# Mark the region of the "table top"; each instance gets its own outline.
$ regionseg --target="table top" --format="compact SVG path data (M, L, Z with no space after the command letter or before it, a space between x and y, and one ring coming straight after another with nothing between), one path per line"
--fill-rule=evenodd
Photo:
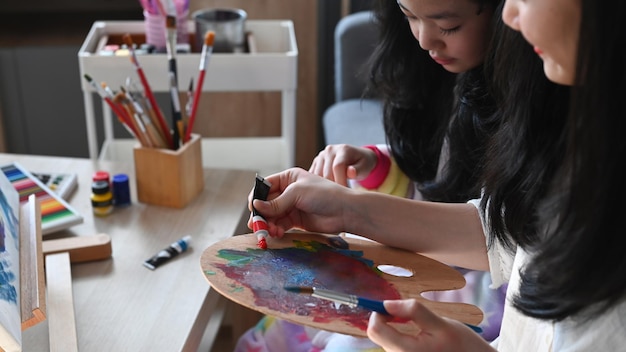
M147 205L137 202L133 163L94 161L89 159L0 154L0 165L16 162L32 172L78 173L78 187L68 202L85 217L84 223L54 234L46 235L43 240L71 236L85 236L103 233L110 235L112 243L112 257L108 260L72 264L72 283L79 351L164 351L195 350L204 329L196 320L210 288L200 271L200 257L204 249L218 241L246 231L245 223L248 213L246 205L248 192L253 188L254 171L205 169L205 190L182 209ZM127 207L117 208L107 217L93 217L90 200L92 175L97 170L106 170L112 175L123 172L129 175L133 204ZM143 261L185 235L191 235L190 250L152 271L143 266ZM23 332L24 351L40 351L49 350L47 321Z

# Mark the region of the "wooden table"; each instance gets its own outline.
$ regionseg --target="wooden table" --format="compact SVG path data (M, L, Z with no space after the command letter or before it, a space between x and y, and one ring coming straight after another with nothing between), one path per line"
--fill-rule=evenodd
M212 318L222 319L225 300L207 284L200 269L200 257L204 249L219 240L247 231L245 224L248 215L247 196L254 182L254 171L205 169L205 190L183 209L178 209L147 205L137 202L133 164L127 163L94 161L87 159L32 156L12 154L0 154L0 165L16 161L29 170L37 172L73 172L79 175L79 185L69 202L85 217L84 223L61 232L45 236L43 240L68 236L83 236L105 233L112 237L112 258L102 261L73 264L71 269L79 351L184 351L207 350L212 342L220 322L208 321ZM105 217L93 217L90 200L92 174L97 170L106 170L112 175L123 172L129 175L133 205L125 208L116 208L113 213ZM143 266L143 261L186 234L192 235L191 249L153 271ZM23 332L24 351L49 351L47 321ZM210 332L206 329L208 325L214 329Z

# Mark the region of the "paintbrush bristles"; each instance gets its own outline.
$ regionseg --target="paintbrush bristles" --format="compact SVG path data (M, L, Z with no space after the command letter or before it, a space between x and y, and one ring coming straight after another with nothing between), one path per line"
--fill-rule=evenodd
M204 41L204 45L208 46L212 46L214 42L215 36L215 32L213 31L208 31L205 35Z
M212 52L214 39L215 37L215 32L213 31L209 31L205 34L205 38L204 44L202 48L200 63L199 70L204 71L208 62L208 58Z
M290 292L308 294L313 294L314 292L314 288L312 287L291 286L290 286L284 286L284 289Z

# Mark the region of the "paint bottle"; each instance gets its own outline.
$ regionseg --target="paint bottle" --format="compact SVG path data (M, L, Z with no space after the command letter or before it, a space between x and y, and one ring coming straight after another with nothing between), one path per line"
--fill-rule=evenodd
M114 205L117 206L125 206L131 204L131 200L129 184L129 177L125 174L115 174L112 179L112 189Z
M98 216L105 216L111 213L113 209L113 196L110 190L109 185L107 181L99 180L101 181L94 181L92 184L92 190L91 201L94 214Z
M92 182L101 181L106 181L109 186L110 186L110 175L107 171L103 171L101 170L95 172L92 177Z

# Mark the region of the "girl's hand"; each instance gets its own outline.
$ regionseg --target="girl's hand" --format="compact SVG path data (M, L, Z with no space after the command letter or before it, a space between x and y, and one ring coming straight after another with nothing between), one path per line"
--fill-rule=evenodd
M285 231L295 228L314 232L335 233L345 230L345 223L344 214L349 195L354 191L299 168L292 168L264 178L272 184L267 201L254 200L254 207L264 217L268 224L268 230L271 236L282 237ZM248 198L250 210L252 205L253 191ZM251 217L248 221L248 227L252 227Z
M371 314L367 331L368 337L377 344L389 352L396 351L444 351L495 351L482 337L461 322L439 317L417 301L413 299L407 300L388 300L384 302L386 310L394 317L411 319L421 330L417 335L406 335L387 324L389 317L376 313Z
M373 170L377 162L376 154L371 149L342 144L329 145L315 157L309 170L310 172L328 179L346 187L349 179L364 179Z

